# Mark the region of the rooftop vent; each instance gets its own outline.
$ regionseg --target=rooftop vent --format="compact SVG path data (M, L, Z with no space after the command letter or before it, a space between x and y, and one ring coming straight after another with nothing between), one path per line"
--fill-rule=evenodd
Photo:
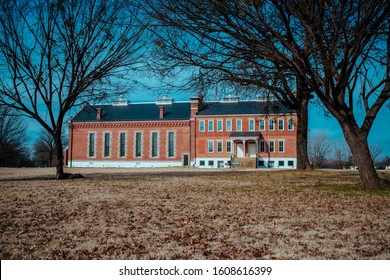
M165 93L163 96L164 97L158 98L157 97L156 104L157 105L168 105L173 103L173 99L168 97Z
M114 100L113 102L113 106L127 106L128 104L128 100L123 99L123 96L121 95L118 100Z
M237 96L235 96L231 94L230 94L226 96L225 95L222 99L222 102L237 102L239 101L239 97Z

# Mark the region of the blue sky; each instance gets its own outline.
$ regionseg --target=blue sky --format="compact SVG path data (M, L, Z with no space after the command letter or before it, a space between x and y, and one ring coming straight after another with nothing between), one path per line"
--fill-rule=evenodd
M341 129L337 121L329 113L327 117L324 110L314 102L310 104L309 133L310 135L323 134L327 135L328 138L331 145L338 145L345 142ZM381 156L390 156L390 110L388 106L384 106L375 120L369 136L369 144L380 147L382 150ZM138 94L134 93L126 96L133 102L156 101L154 100L162 94L158 90L147 92L143 91ZM28 137L31 146L38 136L41 129L40 125L35 121L32 120L29 122ZM181 94L175 94L171 96L176 101L188 101L191 96L195 96L195 93L185 93ZM81 108L79 107L74 109L71 113L74 114Z

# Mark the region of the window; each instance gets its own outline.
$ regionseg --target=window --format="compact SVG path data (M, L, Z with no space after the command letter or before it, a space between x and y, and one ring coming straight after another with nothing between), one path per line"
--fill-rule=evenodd
M283 161L278 161L279 168L280 167L284 167L284 163L286 162Z
M103 157L110 157L111 155L111 133L104 133L104 137L103 142L104 140L103 147Z
M261 141L260 142L260 151L261 153L266 151L265 148L265 141L263 140Z
M231 143L232 142L228 141L226 143L226 151L227 153L231 153Z
M259 130L261 131L265 131L265 120L264 119L260 119L259 124Z
M272 131L274 130L274 121L275 120L271 119L269 121L269 130Z
M199 122L199 132L204 132L205 130L205 122L206 121L202 120L200 121Z
M205 166L205 161L204 160L200 160L199 165L201 166Z
M208 120L208 131L210 132L214 131L214 120Z
M96 157L95 143L96 139L96 134L94 133L90 133L89 136L88 147L89 145L88 153L88 157Z
M275 152L275 142L273 141L269 141L269 152Z
M232 131L232 120L226 120L226 131Z
M212 141L208 141L208 151L209 153L213 153L214 151L214 142Z
M175 157L175 133L173 132L169 132L168 135L168 157Z
M280 131L284 130L284 119L278 119L278 130Z
M221 141L217 141L217 151L218 153L222 153L223 151L223 142Z
M126 133L123 132L119 134L119 157L125 157L126 155Z
M282 140L278 141L278 151L281 153L285 152L284 151L284 142L285 141Z
M159 137L158 132L152 132L151 135L151 157L156 157L160 156L158 154L158 139L159 141L158 137L158 135Z
M240 119L236 120L236 131L242 131L242 121L243 120Z
M288 161L288 165L289 167L293 167L294 165L294 161Z
M288 118L288 130L290 131L294 130L294 121L291 117L289 120Z
M255 120L254 119L250 119L249 122L249 131L254 131L255 129Z
M217 131L223 131L223 120L217 120Z
M211 160L209 161L208 162L209 167L210 166L214 166L214 162L215 161Z
M135 157L142 157L142 133L140 132L136 132L135 137Z
M258 163L258 164L260 167L264 167L265 165L265 164L264 160L260 160Z
M269 161L268 164L269 169L270 168L274 168L274 161Z

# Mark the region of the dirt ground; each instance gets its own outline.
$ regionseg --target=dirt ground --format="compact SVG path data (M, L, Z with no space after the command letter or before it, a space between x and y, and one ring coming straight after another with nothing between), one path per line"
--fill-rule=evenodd
M309 171L207 170L181 168L133 169L67 169L66 172L83 174L85 178L58 181L53 179L55 169L18 169L0 168L0 258L5 259L390 259L390 190L362 191L358 174L354 171ZM379 176L390 179L390 172L381 172Z

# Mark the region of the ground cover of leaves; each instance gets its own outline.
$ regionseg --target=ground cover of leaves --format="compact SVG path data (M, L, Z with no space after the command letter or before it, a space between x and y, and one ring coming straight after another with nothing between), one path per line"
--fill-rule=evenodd
M358 174L353 171L244 171L240 170L204 171L189 169L102 170L92 169L66 170L72 172L81 172L86 178L58 181L52 179L54 169L16 169L0 168L0 259L390 259L390 192L385 190L367 191L361 189ZM390 179L390 172L382 172L380 176Z

